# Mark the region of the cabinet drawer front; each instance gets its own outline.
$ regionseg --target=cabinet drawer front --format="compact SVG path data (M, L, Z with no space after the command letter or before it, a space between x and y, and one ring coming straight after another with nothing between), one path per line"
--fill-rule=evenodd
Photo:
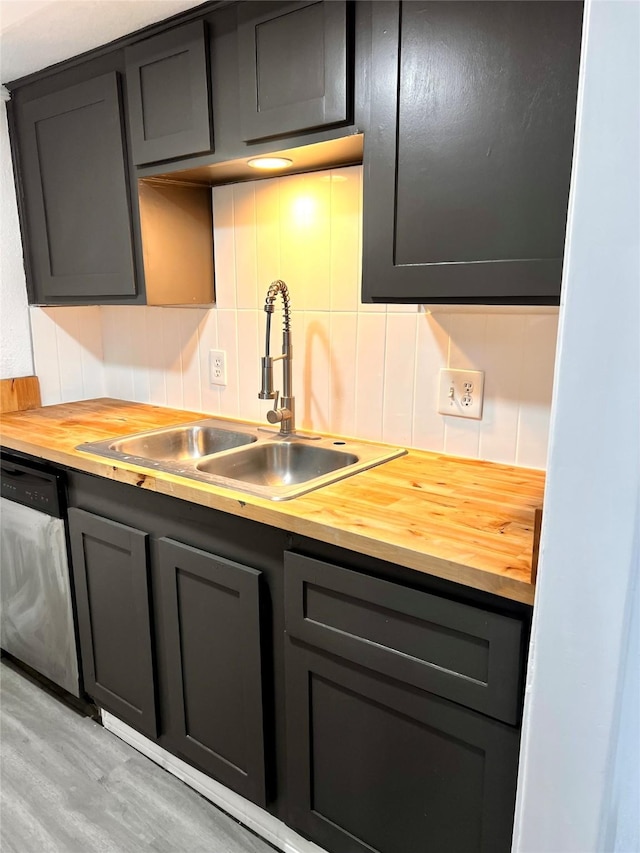
M349 18L352 10L345 0L316 1L276 4L256 2L238 4L238 48L240 67L240 104L243 140L252 141L348 122L351 98L348 89L351 59Z
M203 21L196 21L143 41L126 49L127 89L132 142L132 160L138 165L209 151L212 147L209 99L207 52L205 25Z
M141 531L73 507L68 512L83 672L86 690L99 704L153 739L157 736L156 707L151 629L148 566L147 534Z
M365 669L289 640L286 647L287 695L287 733L290 824L332 853L384 853L430 851L445 853L506 853L510 850L518 758L519 730L426 693L420 692Z
M517 619L368 576L288 551L285 556L285 613L287 634L384 674L512 724L518 723L520 707L522 623Z
M167 672L170 688L168 734L176 750L223 784L262 806L266 804L260 613L260 572L250 568L167 538L159 539L159 590L161 594L160 625L167 651Z

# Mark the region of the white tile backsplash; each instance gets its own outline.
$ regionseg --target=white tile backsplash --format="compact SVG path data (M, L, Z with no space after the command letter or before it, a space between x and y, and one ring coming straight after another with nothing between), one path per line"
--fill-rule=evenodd
M57 324L56 330L58 357L60 368L60 392L63 399L81 399L84 395L81 348L77 340L79 323L78 311L74 310L60 318Z
M258 398L259 382L256 366L260 364L261 350L264 345L264 329L262 336L262 342L259 347L258 339L259 333L259 312L255 310L249 311L238 310L236 314L238 342L237 364L238 368L238 377L254 377L253 381L238 381L239 411L243 417L253 420L260 420L262 415L260 402Z
M558 327L558 317L553 315L542 315L526 317L520 385L520 401L516 455L516 464L528 467L545 467L550 413L550 401L552 392L556 342Z
M133 370L134 400L146 403L151 402L151 384L149 364L147 356L148 351L147 310L142 310L135 313L133 325L130 329L131 339L131 355Z
M332 172L331 191L331 232L329 286L330 295L329 304L331 312L357 312L359 301L360 273L359 254L353 249L359 245L362 195L361 179L362 169L355 167Z
M282 277L289 286L293 310L294 380L299 425L309 429L533 467L545 468L558 316L555 309L468 310L406 306L363 305L360 301L362 229L362 168L356 167L220 187L213 190L216 305L209 309L144 307L31 308L35 362L44 404L105 395L262 421L271 403L257 400L265 333L264 297L270 281ZM442 416L435 411L439 371L444 366L485 370L485 398L483 420L471 421ZM222 389L209 384L209 350L217 348L227 351L228 385ZM281 351L282 314L277 309L272 322L272 354ZM280 365L275 363L276 387L281 388Z
M59 371L59 364L55 320L51 316L50 309L30 308L30 316L35 373L39 378L42 404L47 405L55 404L62 401Z
M363 312L358 315L356 366L356 436L376 440L382 440L383 416L384 384L385 373L384 364L386 345L386 314Z
M260 187L255 196L256 220L261 225L256 230L257 280L260 284L258 298L258 302L263 299L264 283L280 277L281 257L281 227L280 220L279 179L275 178L261 181Z
M382 434L383 440L405 446L412 444L412 422L416 359L417 313L389 313L386 317L386 328L384 370L383 423Z
M146 319L147 343L145 362L149 380L150 402L157 405L166 406L167 402L166 373L164 357L163 336L163 309L158 307L145 307L144 311Z
M109 306L101 309L104 368L105 378L105 389L108 396L125 399L131 399L134 392L133 372L136 368L133 358L130 329L130 321L132 317L128 309L117 306Z
M237 188L232 185L217 188L214 194L214 267L216 304L218 308L236 308L236 262L234 215L234 194Z
M524 316L505 316L496 314L487 316L486 333L486 345L482 363L485 374L485 397L480 434L480 456L498 461L512 462L516 456L524 332L526 320Z
M180 310L175 308L169 308L162 311L162 330L163 358L165 370L165 378L167 398L167 405L176 408L182 408L184 403L183 396L183 369L181 353L181 347Z
M448 367L459 369L474 368L482 369L486 352L486 337L488 314L451 314L449 318L449 348ZM444 451L449 454L470 457L478 457L480 452L481 421L451 417L445 417Z
M200 352L199 347L199 332L200 314L198 310L182 310L176 309L179 315L180 329L181 363L183 404L185 408L198 411L202 409ZM204 377L209 377L207 372Z
M356 436L356 380L358 316L356 312L331 312L331 341L330 348L332 363L331 380L329 400L329 422L333 431L339 435Z
M305 272L304 289L305 294L304 303L305 310L313 312L329 311L331 306L331 239L334 228L331 218L331 199L332 189L331 172L316 172L305 176L303 204L298 200L293 200L294 216L300 236L299 251L303 254ZM292 279L293 300L296 300L296 282Z
M35 372L39 376L43 406L67 401L104 396L107 392L103 341L101 309L96 306L67 308L30 308L30 316L34 354Z
M227 387L220 387L220 413L235 417L242 416L239 404L240 393L239 348L243 342L239 341L238 332L237 311L229 309L221 309L218 313L218 347L227 353ZM257 396L258 390L259 364L257 366L255 383ZM241 382L249 384L251 377L243 376Z
M218 349L218 312L214 310L198 309L200 319L198 328L199 336L199 349L202 410L207 413L220 414L221 396L221 390L219 386L211 385L208 380L210 369L210 359L209 354L211 349Z
M445 421L450 420L437 413L435 402L438 398L439 378L439 369L448 366L449 338L446 315L434 316L426 312L417 315L417 328L415 378L413 398L412 427L412 442L413 446L442 451L444 444Z
M327 311L306 311L304 317L304 346L297 345L296 357L302 362L302 383L297 386L309 389L302 399L302 408L298 410L298 424L305 428L325 432L330 431L330 393L333 377L338 377L340 366L331 351L331 314ZM296 393L296 405L298 405L298 398Z
M236 304L237 309L258 309L257 254L257 232L255 194L255 187L253 182L237 184L234 190L233 199L233 208L235 263L236 276L235 280ZM233 273L229 271L230 278Z

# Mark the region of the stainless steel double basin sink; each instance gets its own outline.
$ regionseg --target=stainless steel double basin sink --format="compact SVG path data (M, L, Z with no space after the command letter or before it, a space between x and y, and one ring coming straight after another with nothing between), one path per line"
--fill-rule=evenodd
M297 435L288 438L256 427L216 418L210 418L190 423L102 441L80 444L78 450L234 490L248 493L270 500L287 500L372 467L404 454L406 450L365 442L358 442L328 438L313 439Z

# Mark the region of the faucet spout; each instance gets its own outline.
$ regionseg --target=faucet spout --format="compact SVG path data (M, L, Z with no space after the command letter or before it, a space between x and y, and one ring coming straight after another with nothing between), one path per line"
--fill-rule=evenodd
M265 301L264 310L267 314L266 331L265 355L261 360L261 389L258 395L259 399L275 399L274 408L267 415L267 420L271 423L280 423L280 435L290 435L295 432L295 402L292 391L292 368L293 350L291 342L291 312L289 292L286 283L281 280L275 280L269 287ZM270 356L271 316L275 310L275 305L278 295L283 299L283 338L281 356ZM273 389L273 362L282 359L283 367L283 388L280 408L278 408L278 400L279 392Z

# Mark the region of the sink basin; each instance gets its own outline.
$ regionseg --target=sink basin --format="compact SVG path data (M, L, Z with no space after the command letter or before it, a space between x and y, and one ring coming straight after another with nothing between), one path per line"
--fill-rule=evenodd
M78 450L146 468L275 501L288 500L390 460L405 453L404 449L371 443L324 438L313 440L300 436L283 438L276 432L220 418L209 418L195 422L78 445Z
M209 419L96 442L92 442L79 445L77 449L120 460L124 460L143 466L179 473L199 459L257 442L256 430L247 429L232 422L221 422L217 419Z
M200 458L255 442L257 438L249 434L200 424L192 424L138 435L117 440L109 444L109 449L121 455L134 456L155 461L182 461Z
M319 447L309 444L289 442L262 443L247 449L242 452L200 462L196 466L197 470L240 482L263 486L297 485L357 463L359 459L357 455L349 452Z

